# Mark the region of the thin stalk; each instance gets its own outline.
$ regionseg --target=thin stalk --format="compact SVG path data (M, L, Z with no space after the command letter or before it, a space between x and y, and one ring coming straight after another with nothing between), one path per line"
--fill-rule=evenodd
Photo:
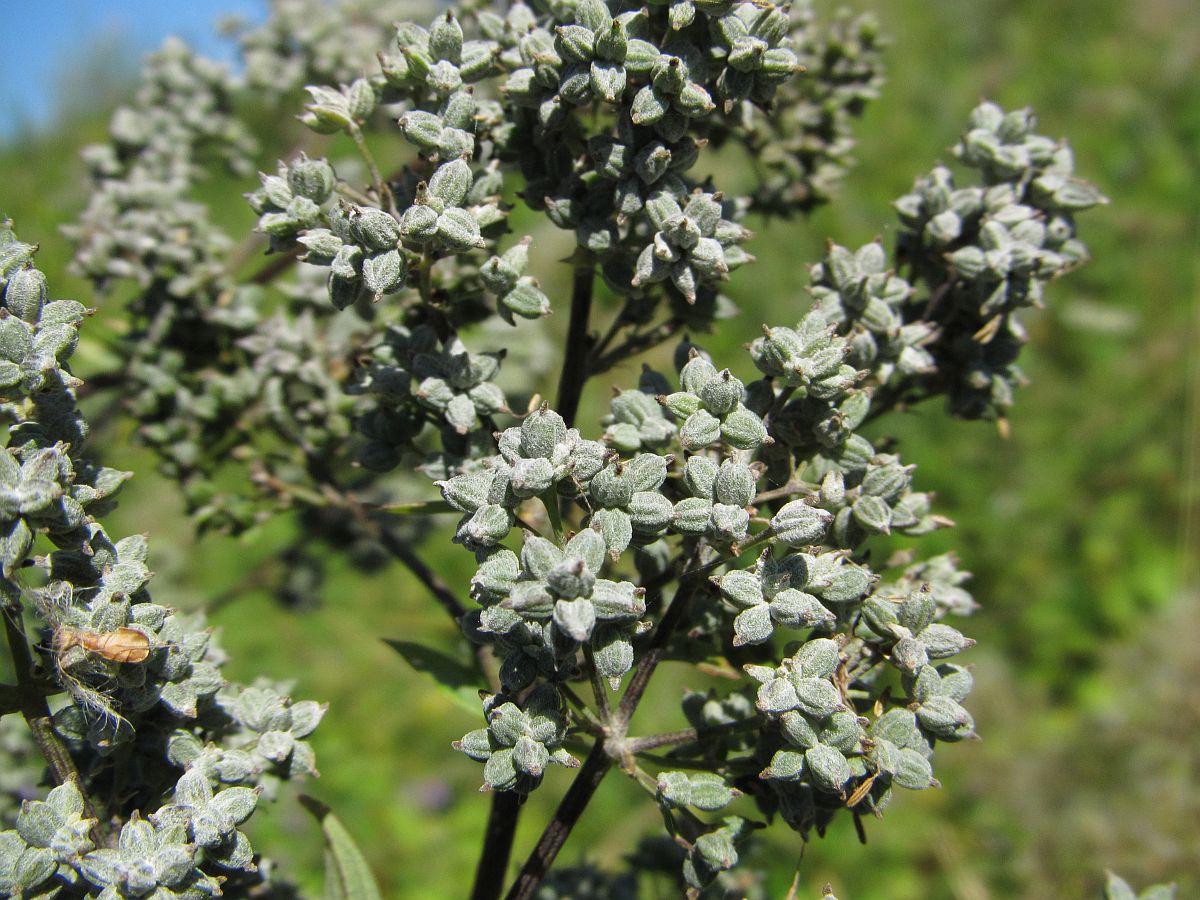
M340 489L332 475L315 457L310 457L310 475L336 495L342 504L374 531L382 546L417 578L457 624L468 611L454 592L429 565L416 554L407 542L395 534L381 512L371 512L353 497ZM507 871L520 810L520 799L510 792L496 792L493 797L483 845L471 896L472 900L498 900L503 877L497 878L495 874ZM488 647L480 646L476 652L477 667L494 692L499 690L499 681L492 664L493 657Z
M613 761L605 748L603 740L597 740L556 811L521 870L516 881L506 896L506 900L530 900L603 779L612 767Z
M589 358L589 370L593 369L595 360L600 357L609 346L623 327L628 324L625 317L632 303L628 298L619 312L612 321L608 329L600 339L592 347Z
M559 499L556 489L553 485L540 497L547 514L556 542L561 542L564 534L562 516L559 504Z
M399 218L393 195L366 143L362 130L356 123L352 123L349 132L368 169L372 184L382 206L395 218Z
M271 260L256 272L248 278L249 282L256 285L267 285L294 266L304 248L298 247L292 249L273 254Z
M374 519L377 525L378 537L382 546L407 568L426 588L433 597L449 614L457 622L467 613L466 608L451 588L412 549L407 542L396 535L388 528Z
M680 587L654 633L632 676L616 712L615 719L623 728L627 727L648 686L649 681L662 658L671 635L683 620L692 596L704 581L700 575L680 579Z
M702 732L694 728L684 729L677 731L641 737L628 738L625 743L627 749L632 753L638 754L662 747L695 744L717 736L734 733L756 727L758 723L754 718L727 724L707 727Z
M774 500L791 496L802 491L811 491L813 486L793 480L778 488L758 493L755 497L754 502L754 506L759 506Z
M611 715L606 688L596 666L594 652L589 643L585 642L583 646L585 660L599 714L600 721L604 723L609 722Z
M428 515L444 513L457 513L461 512L442 499L438 501L416 501L403 503L387 504L375 507L378 511L400 516L409 515ZM366 507L370 504L362 504Z
M645 352L671 339L685 326L683 320L673 319L659 325L647 332L632 335L616 347L593 361L588 372L589 376L603 373L633 355Z
M595 736L604 736L604 727L594 713L571 687L562 681L558 686L559 691L567 700L576 716L578 726L589 735Z
M594 268L592 261L575 262L572 292L571 309L565 354L559 382L556 409L570 427L574 424L584 385L590 374L587 363L590 346L588 328L593 296Z
M634 754L666 746L695 743L699 738L698 730L691 728L673 732L628 739L626 745L630 752Z

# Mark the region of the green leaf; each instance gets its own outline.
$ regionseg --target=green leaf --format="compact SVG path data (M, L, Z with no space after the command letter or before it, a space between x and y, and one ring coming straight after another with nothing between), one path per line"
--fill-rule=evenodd
M383 900L380 891L361 851L345 827L326 805L311 797L302 795L299 800L320 824L325 838L326 852L326 876L325 894L326 900Z
M452 701L475 717L479 716L481 709L479 696L480 676L476 670L439 651L415 642L385 639L386 643L394 649L417 671L431 678Z

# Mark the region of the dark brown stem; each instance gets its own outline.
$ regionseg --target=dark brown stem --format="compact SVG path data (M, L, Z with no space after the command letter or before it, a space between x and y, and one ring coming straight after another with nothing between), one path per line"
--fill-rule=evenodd
M794 481L790 481L781 487L758 493L755 497L754 502L754 506L760 506L777 499L781 499L805 491L811 491L811 486L799 484Z
M530 900L603 779L615 762L605 745L605 737L599 737L592 750L522 869L505 900ZM683 584L652 638L646 653L638 667L615 715L606 717L606 724L613 734L621 740L622 756L628 759L632 754L630 746L623 739L624 732L672 632L682 619L689 599L693 578Z
M626 300L619 313L614 317L608 329L599 340L594 343L590 353L588 363L589 371L594 371L595 362L605 352L622 328L629 323L625 318L631 307L632 298Z
M627 738L625 746L630 753L641 754L661 747L678 745L701 744L700 752L704 752L703 744L707 739L756 727L760 724L755 718L721 725L706 727L702 732L693 728L642 737Z
M398 537L387 525L376 517L371 517L376 525L379 540L382 546L407 568L426 588L457 623L468 611L454 592L412 549L406 541Z
M589 376L603 373L632 355L645 352L669 340L684 328L684 323L676 318L659 325L647 332L632 335L612 350L595 359L589 367Z
M471 900L499 900L506 878L521 805L521 797L516 792L508 791L494 792L482 850L477 866Z
M601 782L613 765L613 761L605 749L603 740L598 739L568 790L507 895L505 900L530 900Z
M649 681L665 652L667 643L674 631L683 620L692 596L703 582L702 574L681 578L680 586L645 650L621 699L615 718L623 727L627 727L648 686Z
M693 743L697 741L699 736L696 729L692 728L673 732L637 738L631 738L626 741L626 747L630 753L638 753L666 746Z
M273 254L271 260L248 279L249 283L257 285L264 285L269 284L292 267L298 260L300 254L304 249L301 245L293 249Z
M593 295L594 267L590 260L586 262L576 262L574 270L571 309L565 354L559 382L556 409L570 427L574 424L584 385L589 375L587 360L590 349L588 330Z
M0 716L21 711L21 694L20 689L15 686L6 684L0 684Z
M314 480L332 493L336 501L372 530L384 548L408 569L426 588L457 624L468 611L454 592L431 567L414 552L407 542L392 531L391 523L385 514L370 511L350 494L342 490L324 463L315 457L309 456L309 471ZM520 799L511 792L495 792L471 896L472 900L497 900L507 871L520 810ZM493 691L499 691L499 681L493 666L493 657L489 647L480 645L476 651L477 666Z
M606 738L599 738L528 859L505 900L530 900L604 777L614 764L614 759L606 746ZM673 632L683 620L692 595L704 581L701 576L681 578L679 590L650 640L615 713L606 724L614 738L618 739L622 756L630 757L629 747L624 738L625 731ZM689 559L694 562L700 551L698 546Z

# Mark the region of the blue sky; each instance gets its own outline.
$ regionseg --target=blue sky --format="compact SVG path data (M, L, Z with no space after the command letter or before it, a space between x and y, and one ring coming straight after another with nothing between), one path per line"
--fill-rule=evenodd
M157 47L167 35L176 34L209 57L230 60L233 55L230 45L215 35L214 23L223 14L234 13L255 22L264 19L266 0L4 0L0 20L0 141L10 138L21 128L42 125L52 119L56 103L66 95L67 102L83 108L89 104L87 79L66 80L61 74L80 59L102 66L110 62L115 73L135 72L141 56ZM97 58L96 47L108 48L110 58Z

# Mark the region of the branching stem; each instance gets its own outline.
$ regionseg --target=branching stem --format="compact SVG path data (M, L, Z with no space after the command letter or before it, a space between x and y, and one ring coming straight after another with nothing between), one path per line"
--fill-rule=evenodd
M601 740L596 742L553 816L521 870L516 881L506 896L506 900L530 900L601 782L614 763Z

